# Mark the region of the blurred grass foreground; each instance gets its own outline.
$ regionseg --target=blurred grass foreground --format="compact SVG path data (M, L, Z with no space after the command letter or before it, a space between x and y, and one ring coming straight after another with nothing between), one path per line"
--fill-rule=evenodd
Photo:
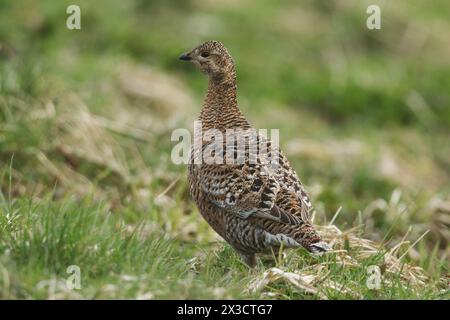
M1 0L0 11L0 299L136 298L141 299L176 298L379 299L449 299L450 183L450 1L433 1L336 1L200 0L180 1L101 1ZM207 39L220 40L229 48L237 64L240 107L257 128L280 128L281 145L305 184L315 205L314 219L324 237L333 244L335 252L315 258L299 249L249 270L238 259L229 246L220 240L200 217L186 189L186 167L171 163L171 132L177 128L191 128L199 111L207 79L191 66L178 63L178 55ZM366 26L368 4L378 4L381 9L381 30L369 30ZM81 30L66 29L67 7L76 3L81 9ZM79 288L68 288L69 266L79 267L81 279ZM372 287L368 282L374 265L380 273L381 283Z

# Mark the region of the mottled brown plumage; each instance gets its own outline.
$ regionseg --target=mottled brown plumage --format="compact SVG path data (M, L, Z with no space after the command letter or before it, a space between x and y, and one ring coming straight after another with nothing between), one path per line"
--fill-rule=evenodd
M192 149L188 176L190 192L202 215L215 231L225 239L241 256L249 266L255 266L255 253L275 251L282 247L297 247L302 246L311 252L327 251L328 247L316 232L309 218L311 204L307 195L295 172L277 146L272 148L271 142L263 136L255 132L239 109L237 103L236 72L233 60L225 47L218 41L208 41L179 58L190 61L209 77L208 90L200 116L203 133L213 128L225 134L230 129L248 130L237 139L243 139L247 148L244 155L238 153L236 145L227 145L225 141L203 138L197 149ZM204 151L219 144L223 146L223 156L228 151L234 160L240 159L232 164L226 163L198 164L194 163L194 154L198 151ZM258 157L255 161L251 161L251 147L266 142L269 148L266 159ZM278 159L278 163L268 162L267 159Z

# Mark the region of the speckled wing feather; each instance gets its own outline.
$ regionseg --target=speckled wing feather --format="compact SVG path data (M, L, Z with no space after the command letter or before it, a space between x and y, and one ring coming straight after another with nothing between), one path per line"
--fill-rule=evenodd
M200 186L210 202L230 213L235 214L242 218L253 216L265 219L269 219L285 224L298 225L309 221L309 213L310 203L307 195L299 181L296 174L278 148L274 148L269 154L269 158L274 155L278 160L277 164L269 163L258 158L256 163L250 163L248 152L242 164L228 165L219 164L203 165L199 173ZM257 135L257 141L252 141L250 137L246 139L246 151L250 145L266 140L265 136ZM270 149L270 140L267 145Z

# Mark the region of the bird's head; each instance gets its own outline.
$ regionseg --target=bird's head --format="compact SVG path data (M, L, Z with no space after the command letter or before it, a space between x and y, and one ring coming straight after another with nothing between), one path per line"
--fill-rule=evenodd
M196 65L203 73L207 74L210 78L219 80L221 79L235 76L235 72L234 63L232 58L228 51L222 43L218 41L207 41L179 57L179 60L190 61Z

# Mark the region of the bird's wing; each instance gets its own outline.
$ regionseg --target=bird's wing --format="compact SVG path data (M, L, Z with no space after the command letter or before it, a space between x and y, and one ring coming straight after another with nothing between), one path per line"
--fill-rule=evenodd
M308 208L302 201L296 189L300 190L300 184L293 170L287 171L278 167L287 161L282 155L279 164L275 165L259 162L251 164L247 157L243 164L234 165L218 164L203 165L199 173L199 180L204 196L212 203L230 213L235 214L243 218L254 216L265 219L270 219L281 223L297 225L303 222L309 221Z

